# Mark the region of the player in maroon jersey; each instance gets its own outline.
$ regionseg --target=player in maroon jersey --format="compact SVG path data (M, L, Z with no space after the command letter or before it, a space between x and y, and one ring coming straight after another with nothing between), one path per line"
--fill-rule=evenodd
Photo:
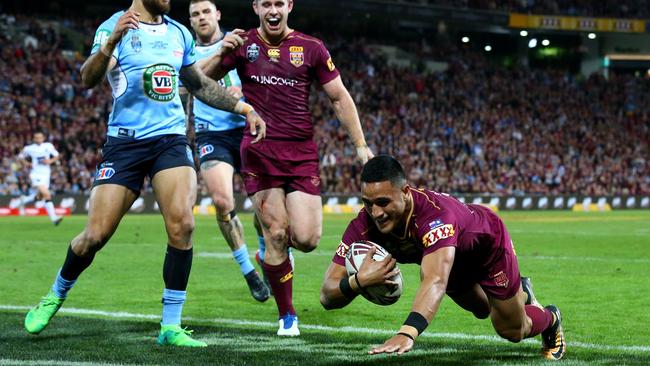
M407 185L403 169L397 160L389 156L381 155L368 161L361 174L363 208L355 219L349 224L326 275L321 291L321 303L328 310L347 306L365 287L383 284L395 284L388 279L397 274L396 262L421 264L421 283L415 297L411 312L399 332L382 345L371 350L371 354L396 352L400 354L411 350L415 339L431 322L445 293L464 309L470 311L479 319L490 317L495 330L500 336L515 343L541 333L544 356L549 359L561 359L566 349L559 309L553 305L542 307L535 298L529 278L521 278L513 245L503 222L493 211L483 206L463 203L451 196L424 189L414 189ZM365 240L372 241L384 247L391 254L383 261L373 261L374 247L367 255L357 274L348 277L345 267L345 256L351 243Z
M230 69L236 68L242 82L244 96L267 123L266 140L253 144L251 139L245 137L241 145L242 171L247 192L253 199L256 214L261 222L267 247L263 267L272 289L280 315L278 335L299 336L296 313L292 301L292 284L293 270L287 254L287 247L292 246L304 252L313 251L319 243L322 229L322 204L320 194L319 162L316 144L313 140L313 125L309 105L310 85L315 81L321 85L332 102L338 119L347 130L359 158L363 163L373 156L366 144L354 102L345 87L328 51L320 40L289 28L287 18L293 7L293 0L253 0L253 8L260 20L260 27L246 31L236 30L224 39L223 47L215 56L202 62L201 67L207 75L219 80Z

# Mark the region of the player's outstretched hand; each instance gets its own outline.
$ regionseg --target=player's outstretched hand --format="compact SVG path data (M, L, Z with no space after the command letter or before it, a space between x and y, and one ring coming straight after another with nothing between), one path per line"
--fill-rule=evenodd
M129 9L120 17L108 39L107 43L108 42L115 45L119 42L129 29L139 29L139 19L140 13L136 12L133 10Z
M221 55L226 55L236 50L243 45L247 38L245 36L245 31L241 29L235 29L227 34L223 39L221 51Z
M356 147L357 157L359 161L363 164L364 164L370 159L374 157L374 154L369 147L364 145L365 146L362 146Z
M389 279L400 273L399 268L396 268L396 261L390 254L383 259L385 260L378 261L374 260L373 257L376 251L376 247L372 247L367 253L357 273L357 279L360 285L364 287L379 285L397 285L397 283Z
M263 120L258 113L253 110L246 114L246 120L249 125L250 130L252 135L256 137L252 144L256 143L262 140L266 135L266 124Z
M373 349L369 351L369 354L393 353L402 354L408 352L413 348L414 342L413 340L406 336L401 334L397 334L388 340L382 345L378 347L374 347Z

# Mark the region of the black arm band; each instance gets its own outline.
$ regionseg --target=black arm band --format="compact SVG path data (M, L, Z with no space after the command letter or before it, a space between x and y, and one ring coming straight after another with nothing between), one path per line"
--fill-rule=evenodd
M417 312L411 312L408 316L406 320L403 324L409 326L413 327L418 331L418 335L422 333L427 327L428 326L428 322L424 316Z
M352 289L349 283L349 278L347 277L343 277L340 282L339 284L339 288L344 297L349 300L353 300L358 294Z

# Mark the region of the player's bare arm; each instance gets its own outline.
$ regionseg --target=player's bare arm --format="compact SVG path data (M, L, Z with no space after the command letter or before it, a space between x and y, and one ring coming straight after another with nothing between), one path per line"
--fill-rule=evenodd
M325 279L321 289L321 303L325 309L329 310L341 308L349 304L355 298L350 296L346 296L342 287L346 285L340 281L347 281L350 289L356 294L360 294L365 287L380 285L396 285L397 283L389 279L399 274L399 270L396 266L396 261L390 254L383 261L375 261L373 257L376 251L376 247L372 247L367 253L361 266L357 274L348 277L345 267L335 263L331 263L325 275Z
M256 135L255 143L264 138L266 134L266 124L250 105L232 96L228 90L215 81L204 75L195 63L181 69L179 75L181 80L190 93L205 103L215 108L243 115L245 116L252 135Z
M333 105L337 117L345 128L356 149L358 159L364 164L374 155L367 145L363 132L357 110L354 102L348 91L343 84L340 75L322 86Z
M46 158L43 162L46 164L51 165L55 163L59 160L61 155L57 155L57 156L47 159Z
M442 299L445 293L449 276L455 257L455 247L444 247L423 257L421 265L421 274L422 280L415 297L411 313L404 324L399 330L397 334L388 340L382 345L371 350L369 354L392 353L402 354L411 350L417 337L426 327L434 317L438 310Z
M105 43L101 45L100 51L95 53L88 58L81 67L80 71L81 75L82 83L85 88L93 88L101 82L107 72L115 67L117 62L112 55L115 48L126 32L131 29L138 29L139 25L139 19L140 13L133 10L128 10L120 17L112 32Z
M223 57L233 52L243 45L246 40L245 31L241 29L236 29L226 35L223 39L222 47L211 57L203 59L197 63L205 75L215 80L220 80L227 74L228 70L224 70L220 65Z

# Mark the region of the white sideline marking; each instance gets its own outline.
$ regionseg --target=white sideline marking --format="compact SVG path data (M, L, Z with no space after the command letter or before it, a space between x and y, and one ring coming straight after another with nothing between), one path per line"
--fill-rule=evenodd
M69 366L96 366L94 365L103 366L125 366L136 365L134 364L125 364L121 363L117 364L109 363L87 362L62 361L60 360L27 360L5 359L0 359L0 365L24 366L31 365L46 365Z
M133 313L127 312L112 312L88 309L70 308L61 308L60 312L68 314L85 315L93 315L111 318L151 319L160 320L160 315ZM300 324L300 328L335 333L351 333L377 335L394 335L394 330L377 329L361 327L337 327L307 324ZM277 322L252 321L222 318L215 318L209 319L201 318L185 317L185 320L200 323L210 323L231 325L250 326L275 329L277 326ZM650 352L650 346L644 345L622 346L624 345L609 345L597 344L568 340L569 347L574 347L590 349L619 351L630 352ZM428 332L421 334L422 337L447 339L466 340L475 340L505 343L511 343L497 336L479 335L474 335L462 333L434 333ZM24 311L32 308L28 306L5 305L0 305L0 310L19 310ZM536 340L528 339L523 342L536 342Z

